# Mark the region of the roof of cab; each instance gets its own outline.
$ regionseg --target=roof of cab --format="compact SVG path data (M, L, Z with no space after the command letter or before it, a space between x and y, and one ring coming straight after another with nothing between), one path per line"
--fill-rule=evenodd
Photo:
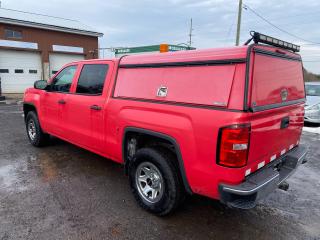
M92 59L80 60L71 62L67 64L67 65L86 63L98 63L108 61L116 62L118 59L115 58L111 59L113 58L107 59L98 59L94 58L96 59Z
M239 46L241 47L218 48L207 49L182 51L162 53L149 54L137 55L132 55L126 56L121 59L121 65L134 64L162 63L187 62L205 61L216 60L225 60L244 59L246 58L248 46Z

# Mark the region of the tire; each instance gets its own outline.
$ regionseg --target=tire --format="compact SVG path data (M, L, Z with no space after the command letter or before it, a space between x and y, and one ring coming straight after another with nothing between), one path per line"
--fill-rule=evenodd
M28 138L31 144L36 147L41 147L47 144L49 139L49 135L43 132L40 125L37 114L33 111L29 111L26 118L26 129Z
M132 192L139 205L144 209L154 214L161 216L167 215L177 208L184 198L184 190L178 168L174 164L176 158L174 154L164 148L143 148L138 150L133 159L129 163L129 181Z

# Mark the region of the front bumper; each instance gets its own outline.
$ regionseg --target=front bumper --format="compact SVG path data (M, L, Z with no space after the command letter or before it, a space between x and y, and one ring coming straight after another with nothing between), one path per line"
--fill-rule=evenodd
M306 122L313 123L320 123L320 110L313 110L305 109L304 121Z
M253 174L246 178L244 182L238 185L232 185L222 184L219 186L220 196L220 201L228 206L233 207L245 209L249 209L255 207L258 200L262 199L276 189L283 182L290 176L294 173L297 168L303 161L307 153L307 148L300 145L266 166L257 172Z

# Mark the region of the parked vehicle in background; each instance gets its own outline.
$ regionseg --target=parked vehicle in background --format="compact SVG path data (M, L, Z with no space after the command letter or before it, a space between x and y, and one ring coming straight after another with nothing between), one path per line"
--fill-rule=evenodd
M320 82L308 82L305 84L306 96L306 100L305 111L305 122L313 123L317 123L320 124Z
M255 44L236 47L157 54L130 56L109 60L88 60L68 64L55 75L48 84L44 81L35 82L35 87L27 90L24 97L24 110L27 133L30 141L34 146L41 146L45 144L50 134L120 163L124 164L132 192L141 207L155 214L164 215L175 209L184 198L185 193L202 195L218 200L231 207L246 209L254 207L259 199L263 198L285 181L304 160L307 149L299 144L303 123L305 96L301 57L297 54L298 46L267 36L254 34Z

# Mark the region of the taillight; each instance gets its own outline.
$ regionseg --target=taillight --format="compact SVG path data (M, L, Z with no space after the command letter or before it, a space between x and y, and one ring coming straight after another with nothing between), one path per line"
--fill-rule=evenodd
M240 124L238 125L234 125L226 127L220 129L219 135L219 139L217 153L217 164L228 167L244 167L247 163L249 147L250 133L250 124Z

